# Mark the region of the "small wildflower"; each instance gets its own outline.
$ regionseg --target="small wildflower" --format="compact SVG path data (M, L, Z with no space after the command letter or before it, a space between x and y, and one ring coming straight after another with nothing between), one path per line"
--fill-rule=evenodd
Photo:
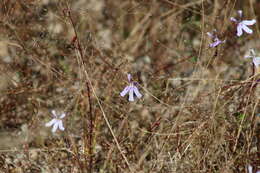
M127 77L128 77L129 85L125 87L123 91L119 94L123 97L128 93L129 93L129 99L127 100L131 101L134 101L134 94L135 94L137 98L141 98L142 96L142 95L139 91L137 87L135 85L137 84L130 79L132 78L131 74L128 74Z
M241 20L242 16L242 12L240 9L238 12L240 19L238 20L233 17L232 17L229 19L237 24L237 36L239 36L240 37L243 33L243 29L246 33L251 34L253 33L252 29L251 29L247 26L250 25L248 26L253 25L257 22L256 21L255 19L251 20Z
M45 124L46 127L49 127L53 125L52 132L55 133L58 128L62 131L66 130L65 129L63 126L62 120L60 119L62 119L66 116L65 113L62 113L62 114L58 116L55 110L52 110L52 113L54 117L51 121Z
M245 58L252 58L253 60L253 64L254 64L256 68L258 68L260 64L260 57L256 57L256 55L254 49L250 49L250 55L245 56Z
M211 47L212 48L217 46L222 43L225 43L225 40L221 41L217 36L215 33L217 31L215 30L214 29L212 33L208 32L207 33L208 36L213 39L214 42L210 44L209 43L209 47Z

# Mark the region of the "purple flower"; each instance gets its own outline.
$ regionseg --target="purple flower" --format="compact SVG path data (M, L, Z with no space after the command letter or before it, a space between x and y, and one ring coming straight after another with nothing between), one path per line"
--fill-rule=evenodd
M257 22L256 21L255 19L251 20L241 20L242 16L242 12L240 9L238 12L240 19L238 20L233 17L232 17L229 19L237 24L237 36L241 36L243 33L243 29L246 33L251 34L254 32L247 26L253 25Z
M254 65L255 65L256 68L258 68L260 64L260 57L256 57L256 55L254 49L250 49L250 54L244 57L246 58L250 58L254 59L252 60Z
M55 110L53 110L51 111L54 117L52 120L45 124L46 127L49 127L53 125L52 132L55 133L58 128L62 131L66 130L65 129L63 126L62 120L60 119L62 119L66 116L65 113L60 114L59 116L57 115Z
M134 94L137 98L141 98L142 96L142 95L139 91L137 87L134 85L137 84L130 79L132 78L131 74L128 74L127 77L128 77L129 85L125 87L123 91L119 94L123 97L128 93L129 93L129 99L127 100L132 101L134 101Z
M208 36L213 39L214 42L210 44L209 43L209 47L211 47L212 48L217 46L222 43L225 43L225 40L221 41L217 36L215 33L216 33L216 29L215 31L214 29L212 33L208 32L207 33Z

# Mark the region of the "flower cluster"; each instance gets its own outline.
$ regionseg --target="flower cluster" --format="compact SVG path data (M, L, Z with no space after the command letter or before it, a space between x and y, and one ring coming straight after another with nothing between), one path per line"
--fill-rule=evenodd
M138 87L138 83L132 80L132 78L131 74L127 74L128 82L129 83L123 90L120 94L121 97L123 97L128 94L129 94L128 101L132 102L136 99L134 98L139 98L139 100L142 96L142 95L139 91ZM256 19L250 20L242 20L242 11L240 10L238 11L239 17L239 19L234 19L236 18L232 17L229 19L234 22L237 26L237 36L239 36L240 37L243 33L243 31L249 34L251 34L254 32L247 26L253 25L256 23ZM66 130L63 126L62 119L66 116L65 113L58 115L55 110L51 110L54 117L51 121L45 124L46 127L54 126L52 128L52 132L55 133L58 129L62 131ZM208 45L210 46L208 47L212 48L216 47L221 44L226 42L225 41L227 40L219 40L217 32L215 28L212 33L208 32L207 31L207 35L214 41ZM256 68L259 68L260 62L260 57L257 57L255 51L252 49L250 49L250 54L244 57L247 58L252 58L253 63ZM252 168L248 167L249 172L251 171L252 173Z
M238 11L239 17L239 19L236 19L233 17L230 18L231 21L235 22L237 29L237 36L240 37L243 33L243 31L249 34L252 34L253 32L254 31L247 26L253 25L257 22L256 21L255 19L251 20L242 20L242 11L240 10ZM207 32L207 35L211 38L213 39L213 43L209 44L210 45L208 46L212 48L217 46L222 43L225 43L225 39L224 41L222 41L218 38L216 32L216 28L215 30L214 28L213 33Z
M237 26L237 36L240 37L243 33L243 31L249 34L252 34L253 32L254 31L247 26L253 25L257 22L256 21L255 19L251 20L242 20L242 13L244 13L240 10L238 10L239 18L240 19L236 19L233 17L230 18L231 21L235 22L235 23ZM224 39L223 41L218 38L216 29L215 28L211 34L211 32L207 32L207 35L214 41L208 45L210 46L208 47L212 48L216 47L221 44L226 42L225 41ZM256 68L259 68L260 62L260 57L256 57L255 51L252 49L250 49L250 55L244 57L247 58L252 58L253 63Z

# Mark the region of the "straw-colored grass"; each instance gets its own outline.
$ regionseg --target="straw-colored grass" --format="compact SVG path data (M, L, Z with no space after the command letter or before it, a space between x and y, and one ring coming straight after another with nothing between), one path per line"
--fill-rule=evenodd
M230 21L230 17L237 17L237 10L241 9L245 19L254 19L258 21L260 2L256 1L228 0L76 0L56 0L28 1L2 0L0 7L0 94L0 172L25 173L31 172L54 173L75 173L79 172L100 173L184 173L188 172L213 173L230 173L247 172L247 166L252 165L255 171L260 168L260 120L259 85L254 81L259 80L259 69L254 69L250 60L243 58L250 48L260 51L258 23L250 27L255 32L251 35L244 33L241 37L237 38L235 25ZM144 97L133 102L128 102L127 97L121 97L119 94L127 84L127 73L131 73ZM54 109L67 114L64 120L65 132L59 131L53 134L50 128L45 127L45 123L53 119L50 113ZM215 48L208 48L212 41L206 33L217 29L220 38L227 41Z

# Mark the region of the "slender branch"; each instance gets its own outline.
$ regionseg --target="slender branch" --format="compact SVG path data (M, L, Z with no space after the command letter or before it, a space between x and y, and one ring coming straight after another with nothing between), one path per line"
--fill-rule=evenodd
M68 16L69 18L75 33L77 45L77 49L79 53L79 55L81 59L81 61L87 81L87 89L88 87L92 89L93 94L97 101L101 111L104 119L112 135L118 149L121 155L125 161L131 173L133 173L135 172L132 167L131 167L129 162L127 158L123 152L119 143L112 128L106 115L99 99L97 95L90 79L88 73L86 69L84 68L85 64L83 61L83 54L80 42L79 41L76 29L75 24L72 18L71 13L69 7L68 10Z

